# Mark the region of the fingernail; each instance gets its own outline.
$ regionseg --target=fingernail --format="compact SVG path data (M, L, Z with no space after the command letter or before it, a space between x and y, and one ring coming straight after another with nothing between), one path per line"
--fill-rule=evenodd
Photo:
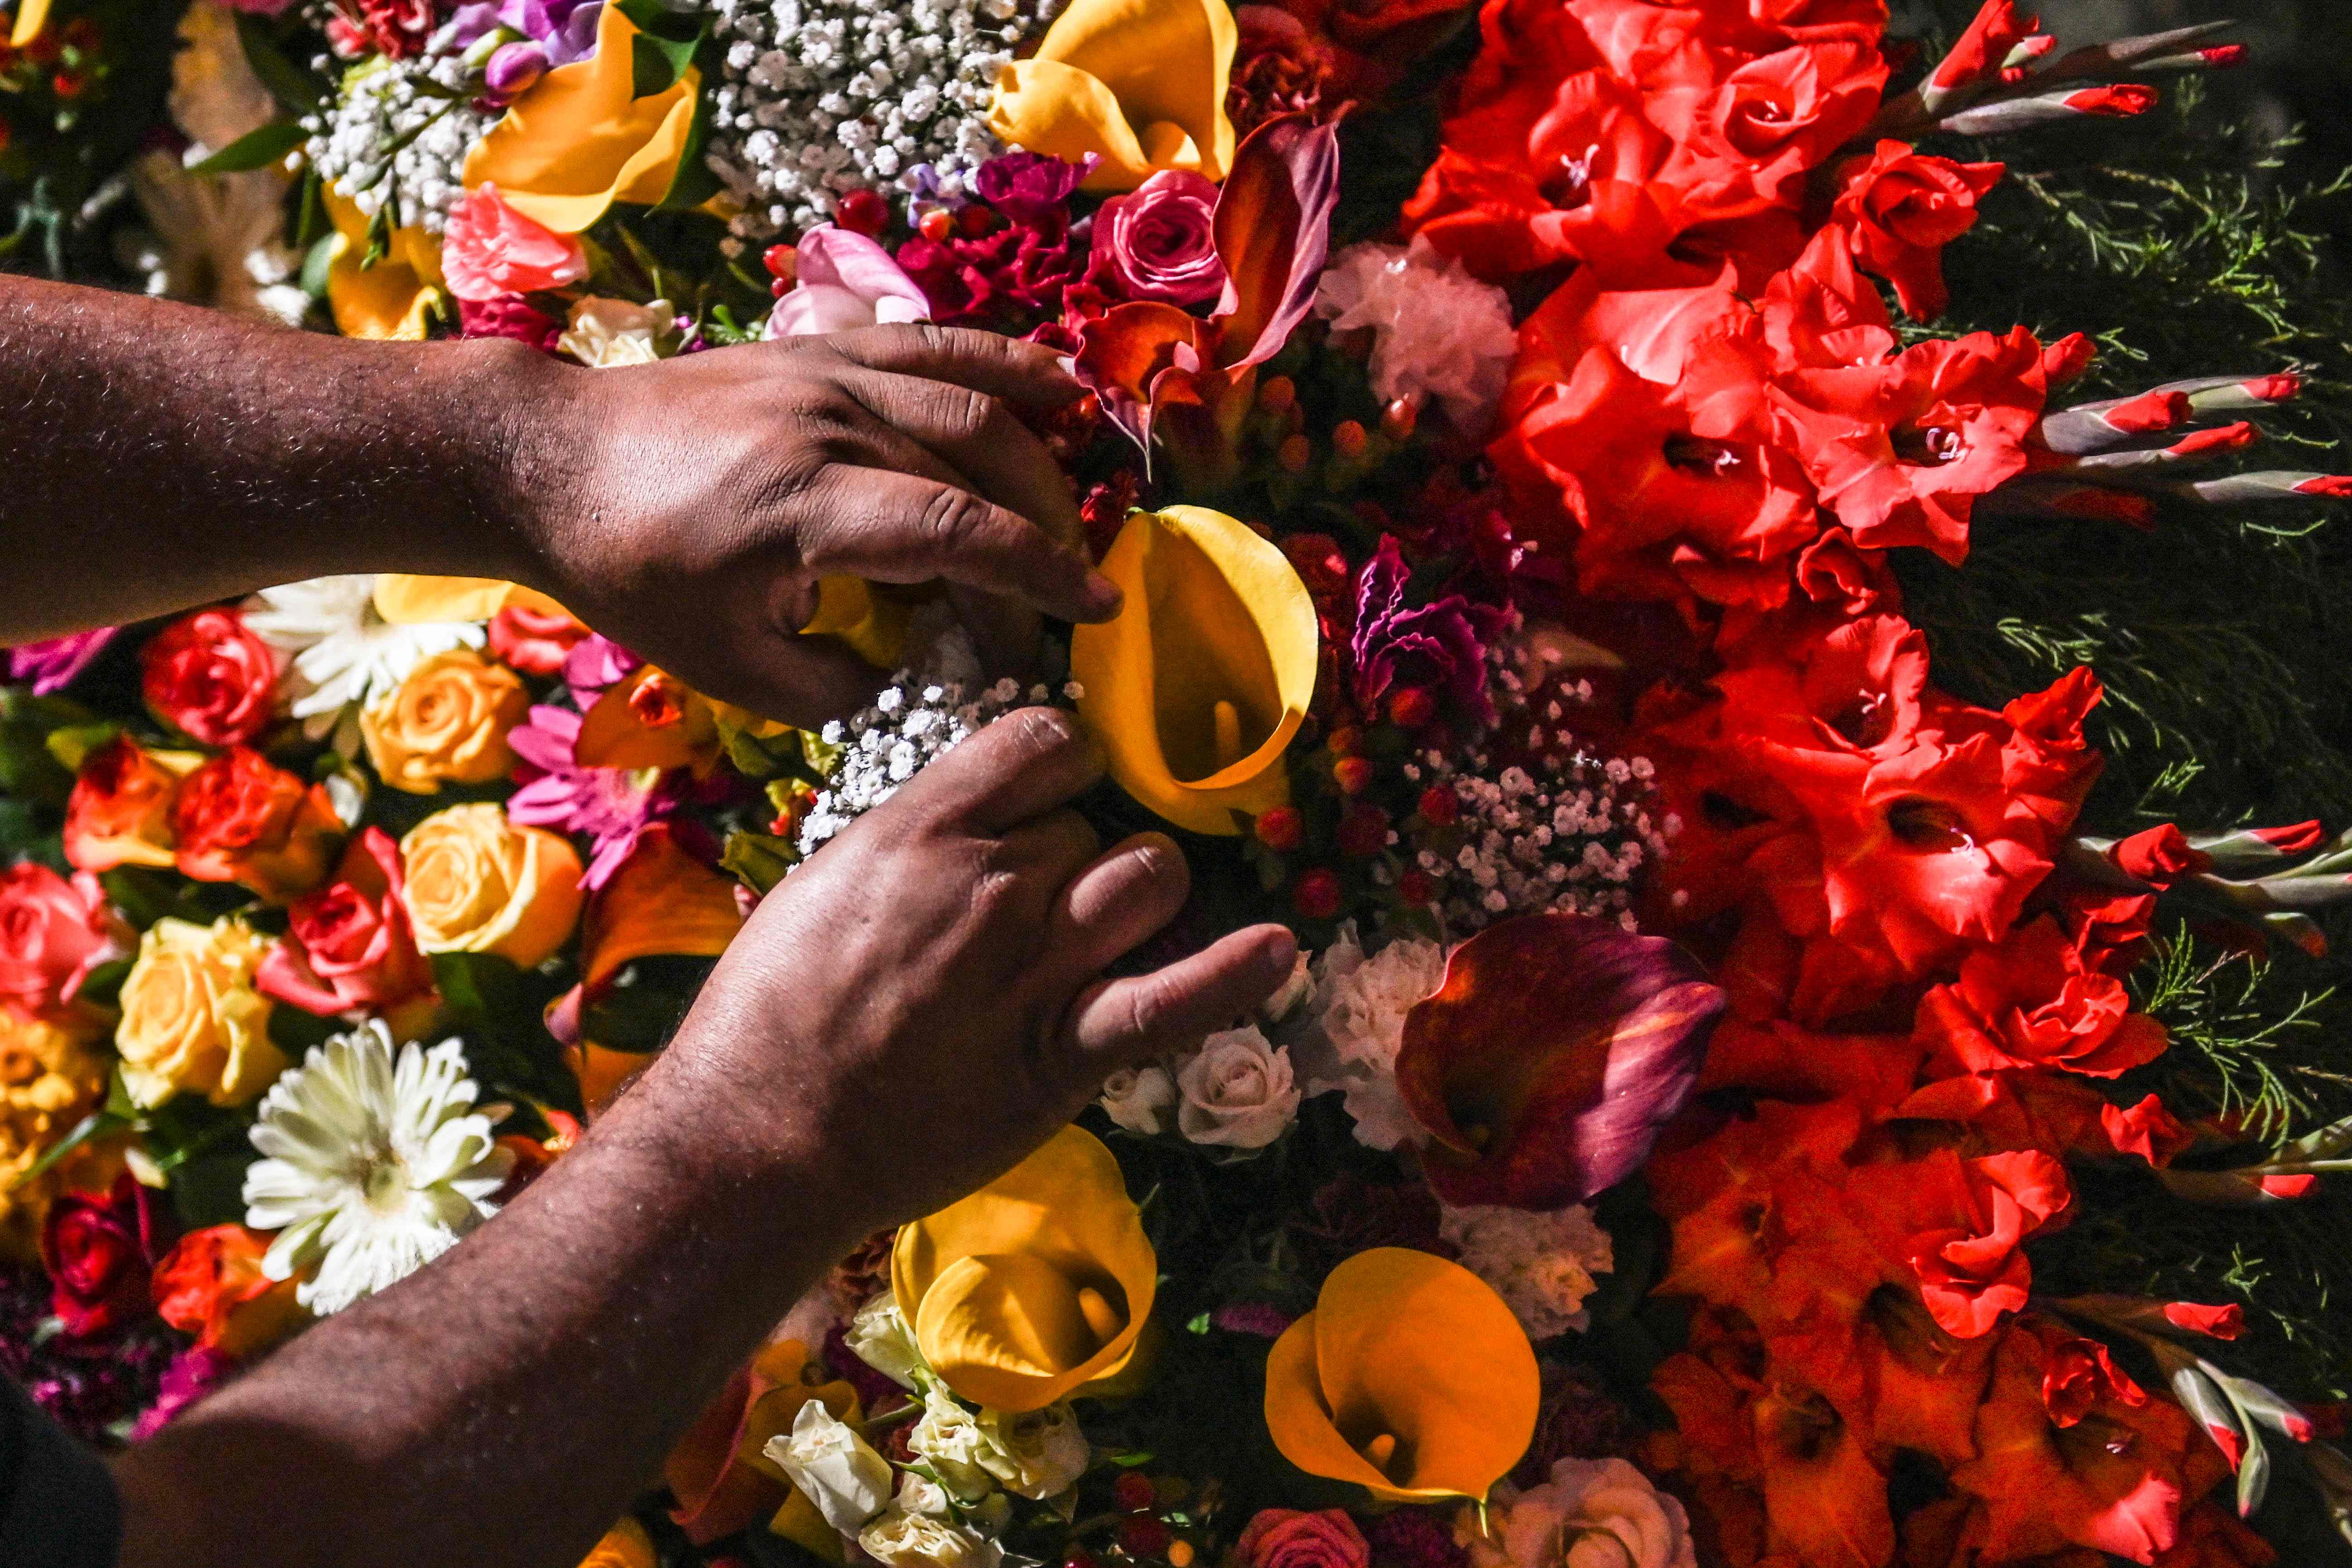
M1077 375L1077 362L1074 355L1058 355L1055 363L1065 374L1075 380Z
M1260 959L1277 984L1290 974L1296 964L1298 949L1295 935L1286 929L1272 933L1261 946Z

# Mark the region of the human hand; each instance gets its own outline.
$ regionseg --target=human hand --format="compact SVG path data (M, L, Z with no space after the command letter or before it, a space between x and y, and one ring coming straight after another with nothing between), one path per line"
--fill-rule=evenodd
M669 1073L662 1092L691 1096L700 1125L715 1114L735 1122L719 1142L814 1173L827 1222L845 1224L845 1240L930 1212L974 1190L1013 1164L1080 1110L1111 1071L1192 1044L1247 1013L1292 972L1296 943L1281 925L1251 927L1152 973L1105 981L1100 972L1162 926L1185 900L1190 877L1176 844L1160 834L1139 834L1104 852L1086 820L1063 805L1098 778L1102 766L1068 713L1026 709L980 731L843 833L765 900L719 963L656 1073Z
M1059 468L1014 413L1058 408L1081 393L1049 350L992 334L914 324L751 344L634 367L583 372L532 356L544 396L511 400L522 426L509 439L504 503L521 521L529 560L522 575L595 626L700 690L776 719L810 725L856 709L879 687L876 672L835 639L797 635L815 614L817 580L837 574L902 584L946 579L985 657L1013 672L1035 641L1038 611L1072 621L1104 620L1116 612L1119 594L1085 561L1077 510Z

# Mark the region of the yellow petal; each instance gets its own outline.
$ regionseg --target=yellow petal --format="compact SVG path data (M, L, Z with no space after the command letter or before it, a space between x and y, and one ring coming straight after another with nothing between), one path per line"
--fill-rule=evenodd
M642 99L632 98L635 27L619 6L607 4L600 16L595 55L553 69L513 104L467 155L463 177L468 190L492 183L511 207L557 233L577 233L590 227L614 202L651 205L661 201L674 181L692 125L699 76L691 67L667 89Z
M723 952L743 923L732 879L710 868L679 846L667 824L649 826L633 852L591 902L583 928L580 963L583 985L593 994L635 959L655 956L715 957Z
M1111 775L1142 804L1178 826L1206 834L1234 835L1242 830L1234 813L1255 816L1288 803L1289 784L1285 752L1307 711L1318 671L1318 637L1313 601L1283 552L1230 517L1193 506L1131 515L1101 567L1127 594L1120 616L1106 625L1078 626L1072 640L1072 674L1081 685L1080 717L1105 747Z
M1509 1309L1483 1280L1455 1264L1416 1250L1374 1248L1347 1260L1326 1279L1315 1310L1286 1331L1269 1357L1265 1414L1277 1447L1290 1462L1311 1474L1361 1484L1387 1501L1484 1497L1527 1451L1538 1412L1539 1379L1532 1347Z
M408 625L489 620L502 609L512 606L550 614L570 614L548 595L517 584L485 578L383 574L376 580L373 599L378 616L389 624Z
M1034 58L1009 64L1000 75L991 113L991 128L1003 142L1076 162L1090 153L1102 158L1081 188L1102 192L1132 190L1160 169L1185 169L1221 181L1231 165L1236 137L1224 103L1238 32L1225 0L1076 0L1050 26Z
M11 47L21 49L32 42L40 33L45 26L50 7L50 0L20 0L10 41Z
M831 1526L806 1495L795 1488L767 1526L772 1533L792 1541L831 1564L845 1564L845 1551L841 1534Z
M893 1259L893 1289L930 1365L957 1394L985 1406L1015 1413L1040 1409L1124 1368L1131 1359L1156 1291L1157 1260L1115 1160L1097 1139L1072 1125L988 1187L900 1231Z
M338 331L347 337L383 341L422 341L441 295L438 243L425 230L415 227L394 230L384 255L373 267L361 265L367 249L368 219L353 202L329 184L321 184L321 198L337 234L328 270L329 305Z
M707 776L719 759L720 744L716 710L707 699L654 666L644 666L606 689L589 709L574 743L574 759L581 766L613 766L629 769L688 767L698 777Z
M802 629L802 635L828 635L842 638L860 658L882 669L893 669L900 665L912 607L904 595L877 594L869 583L853 576L832 576L818 580L818 605L814 616Z

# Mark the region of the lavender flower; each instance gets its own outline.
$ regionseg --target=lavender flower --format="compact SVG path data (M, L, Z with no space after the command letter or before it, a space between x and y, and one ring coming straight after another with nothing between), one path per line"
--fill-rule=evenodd
M86 670L117 634L119 627L104 627L19 646L9 652L9 679L31 681L34 696L47 696L64 689Z

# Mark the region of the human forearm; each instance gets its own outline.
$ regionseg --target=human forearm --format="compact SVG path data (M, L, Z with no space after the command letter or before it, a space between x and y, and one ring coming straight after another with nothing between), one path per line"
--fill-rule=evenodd
M14 586L0 591L0 641L16 642L133 619L278 583L331 573L393 570L486 575L519 575L531 553L507 495L520 480L512 417L526 382L542 396L560 371L509 342L427 344L366 343L267 327L205 310L0 275L0 530Z
M298 1564L569 1568L645 1484L696 1413L802 1292L859 1237L867 1219L835 1200L790 1129L728 1127L728 1103L699 1078L694 1039L687 1036L577 1148L466 1244L394 1289L316 1327L120 1463L128 1531L124 1566L291 1568Z

